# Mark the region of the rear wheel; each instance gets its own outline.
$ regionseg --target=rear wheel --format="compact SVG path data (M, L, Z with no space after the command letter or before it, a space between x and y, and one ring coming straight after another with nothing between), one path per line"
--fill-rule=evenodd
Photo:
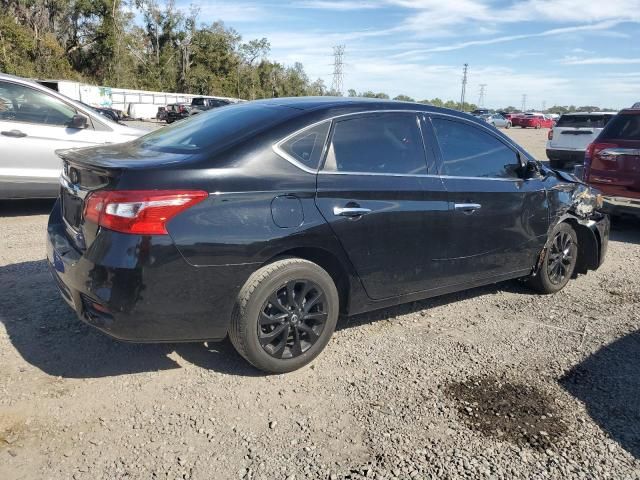
M541 128L541 124L539 123L538 122L535 126L535 129L539 129Z
M577 236L573 228L568 223L560 223L554 230L551 236L551 239L545 251L543 261L537 274L529 280L529 285L540 293L549 294L558 292L567 284L573 274L577 260L578 249Z
M335 285L329 274L317 264L298 258L290 258L277 261L263 267L254 273L241 290L233 313L229 336L236 350L255 367L270 373L282 373L295 370L311 362L326 346L335 329L339 311L339 296Z
M504 127L507 129L511 128L512 125L511 122L507 122L506 126Z

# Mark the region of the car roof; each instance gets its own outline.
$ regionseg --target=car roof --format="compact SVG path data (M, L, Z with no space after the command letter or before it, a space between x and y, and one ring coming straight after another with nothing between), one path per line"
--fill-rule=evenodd
M384 99L361 97L341 97L320 96L316 97L291 97L256 100L246 103L287 107L310 112L317 111L328 110L338 108L345 108L353 113L383 110L398 110L419 111L445 114L481 123L477 118L470 114L450 109L414 102L408 102Z
M613 115L617 114L619 112L611 111L592 111L588 112L568 112L561 115L566 116L571 116L582 115L580 116L589 115L600 115L604 114Z

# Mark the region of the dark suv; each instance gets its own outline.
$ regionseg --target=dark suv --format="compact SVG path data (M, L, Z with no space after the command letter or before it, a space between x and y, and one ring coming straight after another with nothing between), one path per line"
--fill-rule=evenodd
M611 119L596 139L587 149L585 157L583 178L591 185L601 190L604 196L604 209L611 214L640 217L640 108L632 108L621 111Z
M211 98L203 97L194 97L191 103L192 115L215 108L216 108L228 105L232 102L224 99Z
M166 112L165 119L167 124L189 117L192 109L190 105L182 103L178 103L174 104L170 104L166 106Z

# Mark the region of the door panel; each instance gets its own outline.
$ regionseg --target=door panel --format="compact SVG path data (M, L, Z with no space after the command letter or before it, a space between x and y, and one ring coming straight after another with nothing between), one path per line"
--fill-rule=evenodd
M546 239L548 223L548 207L545 187L540 179L519 179L520 161L516 152L491 131L464 121L433 117L429 123L432 127L429 131L438 147L437 151L444 185L448 193L448 199L452 206L449 234L450 242L445 269L449 272L448 279L454 283L473 281L530 269L535 265L536 257L541 250Z
M316 203L323 216L327 220L344 248L370 297L374 299L381 299L438 287L446 273L445 266L439 259L446 256L447 240L448 205L446 193L440 179L436 177L322 174L318 174L318 182ZM359 217L351 218L335 214L335 207L361 208L371 211Z
M509 181L494 179L469 179L444 176L443 181L448 192L449 199L454 205L469 204L480 205L477 209L471 211L460 208L452 210L450 235L451 241L446 268L449 272L451 281L460 283L531 268L535 265L535 261L545 242L548 223L548 211L546 193L540 180L531 180Z
M316 204L343 246L361 280L368 295L374 299L382 299L437 287L445 273L438 259L446 255L447 241L448 204L445 190L440 177L427 175L433 160L432 150L427 157L416 113L389 113L358 114L334 122L323 169L317 176L317 189Z

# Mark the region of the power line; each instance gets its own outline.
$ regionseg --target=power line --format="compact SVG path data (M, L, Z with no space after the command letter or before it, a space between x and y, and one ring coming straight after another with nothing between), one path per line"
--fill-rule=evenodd
M527 111L526 110L527 94L523 94L522 97L522 106L521 111L523 112Z
M485 95L487 84L480 84L480 88L478 106L480 107L484 107Z
M467 84L468 64L466 63L464 64L463 73L462 83L461 98L461 108L463 112L465 109L466 86Z
M343 68L343 57L345 49L345 45L333 46L334 64L333 79L332 86L332 90L338 94L338 95L342 95L343 91L343 83L344 79Z

